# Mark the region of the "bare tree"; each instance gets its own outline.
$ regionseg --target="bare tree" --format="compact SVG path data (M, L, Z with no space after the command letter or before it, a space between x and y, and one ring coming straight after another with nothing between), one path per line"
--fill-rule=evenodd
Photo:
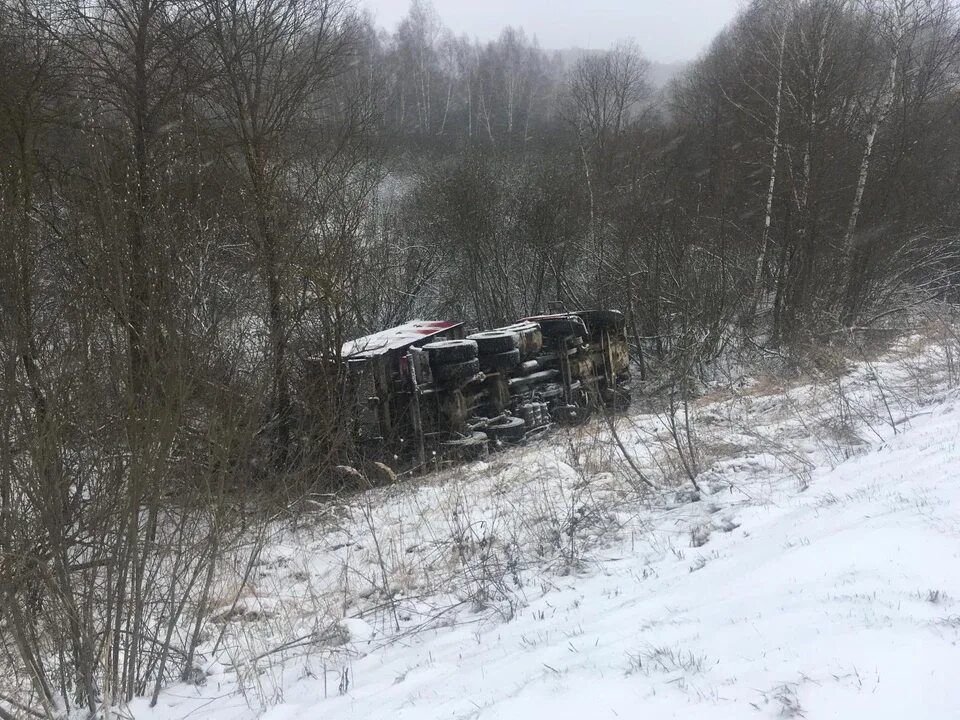
M217 81L208 95L216 121L224 127L231 151L225 155L226 164L241 182L248 204L244 211L245 230L254 250L256 273L262 289L272 388L271 416L274 466L285 469L290 461L293 425L289 347L290 338L291 266L289 260L296 252L298 226L302 227L302 199L292 191L294 171L324 138L315 138L308 125L323 116L326 92L346 62L353 31L344 5L338 0L298 0L292 3L276 0L220 0L207 5L208 38L216 60Z
M749 312L752 317L756 312L763 290L764 273L766 268L774 201L776 189L778 163L781 147L781 132L783 112L784 63L788 28L790 17L785 7L778 8L780 17L773 19L780 29L775 33L776 41L775 61L775 92L772 104L773 116L770 143L769 177L764 206L763 226L754 279L754 293ZM766 57L764 50L760 50L761 57Z
M864 197L879 134L898 102L906 103L908 78L923 76L937 84L936 77L956 62L956 50L948 39L956 34L956 8L944 0L890 0L882 3L867 3L865 9L877 29L883 60L878 69L876 80L867 87L864 112L866 129L854 194L843 236L843 259L841 319L846 326L855 323L864 300L866 263L864 248L858 246L856 234L863 207Z
M596 148L598 155L602 157L606 155L609 144L622 134L633 116L639 109L639 103L650 93L647 78L649 64L632 41L618 43L610 52L588 55L580 59L572 70L569 82L569 92L571 107L567 111L569 119L583 136Z
M163 334L171 329L164 326L163 307L170 287L159 269L162 239L155 211L161 203L161 177L170 158L169 148L179 126L186 96L200 81L197 59L191 51L198 30L200 3L194 0L101 0L90 4L67 0L55 5L53 15L39 18L70 52L70 63L78 91L85 100L89 131L102 146L102 151L122 163L119 168L105 164L94 178L112 197L112 206L104 207L104 226L110 226L123 246L124 300L115 310L128 335L130 384L140 403L147 403L161 391L156 387L147 387L147 379L161 360Z

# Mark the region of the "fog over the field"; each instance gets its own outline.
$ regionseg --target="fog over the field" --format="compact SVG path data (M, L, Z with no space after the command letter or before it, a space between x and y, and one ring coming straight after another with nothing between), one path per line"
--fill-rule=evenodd
M589 49L606 48L619 40L632 37L651 60L667 63L694 59L724 25L733 19L742 0L593 0L589 2L573 2L550 0L434 0L433 5L445 24L455 33L486 40L495 39L506 25L518 26L537 38L541 47L547 49L584 48ZM363 5L373 13L379 26L392 29L409 10L409 3L402 0L363 0Z

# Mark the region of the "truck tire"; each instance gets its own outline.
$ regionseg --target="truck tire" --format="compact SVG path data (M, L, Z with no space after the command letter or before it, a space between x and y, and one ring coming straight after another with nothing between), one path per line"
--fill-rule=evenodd
M477 333L468 336L468 340L475 342L478 348L479 355L490 355L508 352L518 348L519 338L516 332L497 330Z
M486 425L485 432L493 439L499 439L513 441L522 439L526 432L526 424L523 418L517 417L503 417L495 419Z
M488 434L478 431L474 431L459 437L447 440L442 443L442 448L447 458L465 461L475 460L486 456L488 449Z
M431 366L435 368L439 366L454 363L462 363L476 358L478 353L478 344L470 340L445 340L432 342L424 345L423 349L428 352Z
M442 444L449 447L467 447L479 445L486 445L487 437L485 433L478 431L471 431L464 434L458 434L459 436L451 439L445 440Z
M522 360L528 360L534 358L539 353L542 348L543 342L543 336L539 325L532 321L525 321L503 328L502 330L518 334L519 342L518 347L520 351Z
M447 384L463 382L471 378L479 372L480 368L479 360L475 358L464 362L450 363L438 365L433 368L433 373L435 378L438 382Z
M551 338L558 338L577 337L585 339L589 336L585 325L581 319L576 316L569 316L545 318L538 320L543 336Z
M494 370L508 370L513 368L520 364L520 349L515 349L506 352L488 355L481 355L480 362L482 366Z

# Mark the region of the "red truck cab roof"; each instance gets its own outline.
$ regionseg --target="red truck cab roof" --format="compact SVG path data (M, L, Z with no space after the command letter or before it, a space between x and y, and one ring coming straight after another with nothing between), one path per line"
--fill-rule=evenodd
M353 340L344 343L341 349L341 356L345 359L361 359L377 357L395 350L401 350L437 335L462 326L462 323L432 320L414 320L389 329L384 330Z

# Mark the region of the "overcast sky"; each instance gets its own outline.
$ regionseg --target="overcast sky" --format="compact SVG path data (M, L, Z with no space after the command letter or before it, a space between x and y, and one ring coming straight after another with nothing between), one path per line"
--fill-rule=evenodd
M720 29L734 17L741 0L544 0L433 0L433 4L445 25L458 35L463 34L483 40L494 39L506 25L519 26L538 38L543 49L561 49L575 47L595 49L608 47L620 39L633 37L651 60L666 62L694 59ZM409 0L359 0L373 12L378 26L393 30L409 8Z

